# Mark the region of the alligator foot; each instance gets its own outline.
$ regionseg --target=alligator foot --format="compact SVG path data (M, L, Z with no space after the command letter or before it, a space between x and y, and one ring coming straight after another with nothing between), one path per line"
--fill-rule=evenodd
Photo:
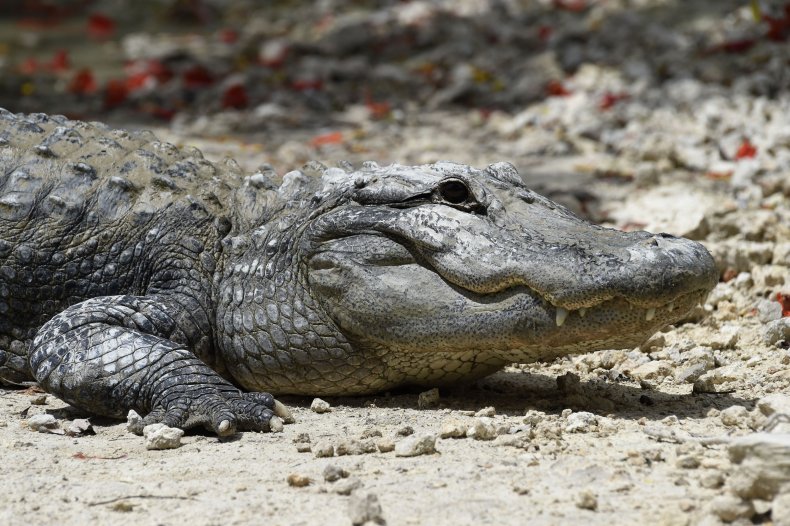
M202 426L224 437L241 430L281 431L284 421L294 421L289 411L268 393L244 393L205 364L188 347L188 342L205 340L205 334L188 323L193 318L184 314L185 309L166 297L107 296L90 299L70 307L54 317L39 330L30 351L30 367L43 389L76 406L102 415L124 417L131 408L142 414L147 413L138 432L146 425L156 423L182 428Z
M162 423L170 427L186 429L198 426L202 426L220 436L229 436L239 431L267 431L278 432L283 430L283 423L293 422L293 418L288 410L270 394L260 392L246 393L212 392L195 395L194 388L167 399L156 407L137 425L129 429L136 434L142 434L144 426L156 423Z

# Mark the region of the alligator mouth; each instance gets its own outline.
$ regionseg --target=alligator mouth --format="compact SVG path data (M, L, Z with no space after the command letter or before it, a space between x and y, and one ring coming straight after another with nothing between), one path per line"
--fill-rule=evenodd
M699 289L678 296L670 301L654 306L646 306L622 297L614 297L587 307L583 307L576 309L567 309L553 304L545 300L546 308L555 308L555 323L557 327L561 327L568 323L572 323L577 316L579 320L589 319L599 314L604 313L610 316L613 311L627 311L631 319L640 319L647 323L654 322L658 323L668 319L676 320L681 318L697 304L704 300L708 293L708 289ZM664 323L672 323L668 321Z

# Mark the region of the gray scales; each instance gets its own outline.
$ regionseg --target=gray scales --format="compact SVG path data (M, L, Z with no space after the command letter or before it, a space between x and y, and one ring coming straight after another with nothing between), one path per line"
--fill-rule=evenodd
M419 166L325 167L315 162L285 175L277 186L266 172L245 176L235 162L209 163L196 149L182 149L159 141L149 132L132 132L40 114L18 115L0 109L0 382L11 386L35 379L46 391L95 414L122 418L130 408L147 415L143 423L161 422L178 427L202 425L224 436L239 430L279 429L289 414L270 394L349 395L376 392L407 384L434 386L485 376L511 362L529 362L593 350L636 346L663 326L681 320L718 281L712 258L699 243L663 234L615 231L591 224L527 188L511 164L499 162L481 170L448 162Z

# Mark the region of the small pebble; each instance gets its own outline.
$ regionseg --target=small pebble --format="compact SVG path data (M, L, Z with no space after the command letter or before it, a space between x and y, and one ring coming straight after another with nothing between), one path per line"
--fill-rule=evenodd
M323 471L323 476L325 481L330 482L334 482L342 478L347 478L350 473L343 468L333 464L328 464Z
M785 317L768 323L764 326L763 333L763 341L768 345L775 345L782 341L786 342L790 341L790 317Z
M581 411L579 412L573 413L567 417L567 423L565 428L565 432L572 433L588 433L593 427L597 427L598 421L597 417L593 414L588 412Z
M435 446L436 436L429 433L420 433L405 438L395 445L395 455L399 457L410 457L428 454L432 454L436 452Z
M132 503L125 501L120 501L112 504L109 508L113 511L120 512L129 512L133 511L134 507Z
M697 469L700 465L700 460L698 456L694 455L683 455L678 457L676 462L676 466L680 468L687 469Z
M704 474L700 479L700 486L709 489L717 489L721 487L724 483L724 477L720 472L716 471L712 471Z
M720 368L710 370L705 373L697 380L693 384L692 392L697 393L715 393L725 391L729 388L728 383L738 380L742 376L742 372L730 367L718 367Z
M47 396L46 394L42 394L37 396L36 396L31 399L30 402L33 405L46 405L47 403Z
M49 414L39 414L31 417L27 420L27 425L32 431L45 432L58 428L59 423L53 415Z
M598 503L596 495L590 490L583 490L576 495L575 504L577 508L594 511L598 508Z
M331 411L331 407L329 403L319 398L315 398L312 402L310 408L314 412L320 414L326 413Z
M365 429L364 429L360 436L362 438L369 438L380 437L382 436L382 432L377 428L373 427L369 427Z
M96 433L88 419L76 419L71 422L65 431L65 435L73 437L87 435L95 435Z
M533 410L527 410L523 419L523 423L534 426L539 424L544 421L547 417L545 412L541 411Z
M728 523L733 522L738 519L749 519L754 515L755 511L751 502L743 500L733 495L719 495L710 500L709 509L712 514L718 517L723 521Z
M145 426L143 430L143 434L145 438L145 445L147 450L159 450L174 449L181 446L181 439L184 434L183 430L176 428L172 428L160 423L156 423Z
M143 435L143 418L137 412L133 410L129 410L127 416L127 420L126 427L128 431L137 435Z
M385 437L377 440L377 447L381 453L386 453L394 451L395 447L395 442L390 438Z
M497 446L515 447L517 448L524 447L528 441L526 437L522 434L506 434L497 436L492 443Z
M423 409L430 408L438 406L440 398L439 390L438 388L434 388L427 391L421 392L418 396L417 404L419 409Z
M370 522L381 525L385 523L382 509L376 494L372 493L359 492L355 492L351 494L349 501L349 515L352 525L359 526Z
M484 408L477 411L474 416L477 417L493 417L496 415L496 411L494 407L490 406Z
M287 482L289 486L301 488L310 485L312 481L309 477L297 473L293 473L287 476Z
M302 453L308 453L312 451L312 450L311 446L309 442L300 442L295 444L295 445L297 452Z
M782 307L780 303L776 301L764 299L761 299L757 304L757 316L760 322L765 324L782 318Z
M528 495L530 492L530 487L525 484L522 482L515 482L512 488L515 493L519 495Z
M746 427L751 419L749 411L743 406L738 405L734 405L721 410L720 417L722 424L729 427Z
M331 442L327 440L323 440L315 444L312 448L313 453L316 458L334 457L334 446Z
M766 416L770 416L774 414L783 414L790 415L790 394L778 393L772 393L759 399L756 406L760 413Z
M336 494L348 496L354 491L362 486L362 482L357 478L352 477L350 478L344 479L337 482L333 485L332 490Z
M776 496L771 503L771 515L774 526L790 526L790 492L785 492Z
M455 419L449 419L442 422L439 436L444 439L449 438L465 438L468 426L464 423Z
M335 454L338 456L353 455L360 455L375 452L377 448L373 441L366 439L367 440L348 439L336 444L335 449Z
M497 432L490 418L482 417L475 419L472 426L467 429L466 436L478 440L492 440L498 436Z
M414 433L414 429L409 425L408 425L400 427L396 432L396 435L401 436L408 436L413 434Z

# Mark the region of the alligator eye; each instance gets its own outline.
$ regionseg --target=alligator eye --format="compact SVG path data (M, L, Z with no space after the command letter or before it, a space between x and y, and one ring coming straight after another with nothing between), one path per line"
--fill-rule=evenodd
M439 193L443 199L452 204L460 204L466 202L470 196L470 192L467 186L463 182L456 180L450 180L442 183L439 187Z

